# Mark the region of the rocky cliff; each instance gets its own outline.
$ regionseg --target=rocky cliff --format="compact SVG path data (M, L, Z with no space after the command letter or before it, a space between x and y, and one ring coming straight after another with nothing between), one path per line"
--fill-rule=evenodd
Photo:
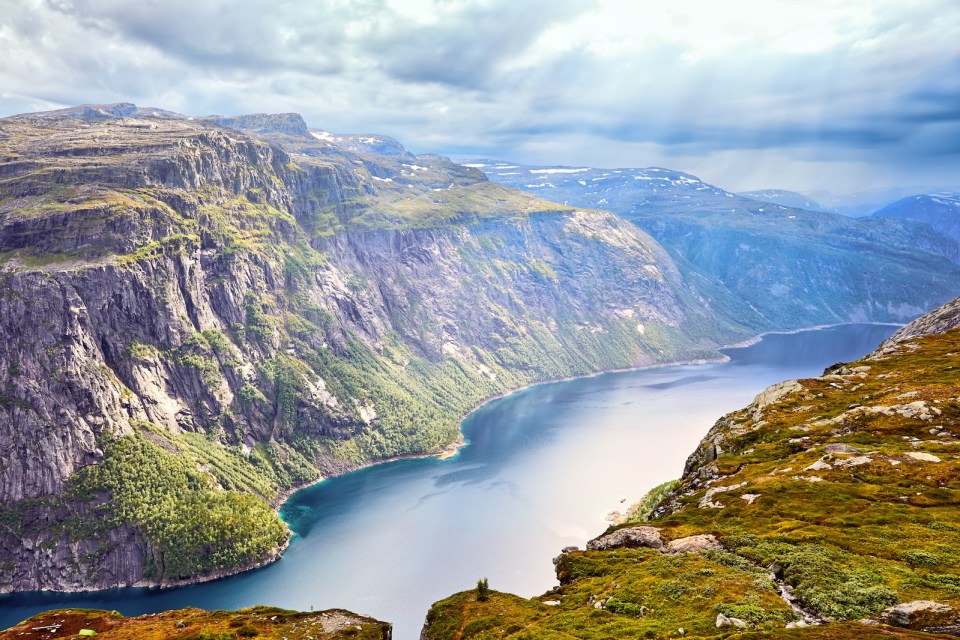
M533 637L715 637L747 631L764 638L922 638L960 634L960 528L958 522L960 423L960 334L955 301L912 324L912 328L861 361L831 366L821 377L786 382L764 390L749 406L720 418L688 460L682 478L650 493L629 521L588 542L586 550L567 549L555 560L560 587L531 600L497 592L480 601L474 592L460 593L433 605L422 636L430 640L528 634Z
M482 173L437 156L414 156L389 139L311 131L296 114L194 119L130 105L106 105L0 119L0 585L0 591L168 584L228 574L275 558L286 542L286 529L271 507L291 488L389 456L433 453L457 440L458 417L485 397L538 380L658 362L716 356L714 346L748 334L728 299L704 296L709 284L688 280L652 238L609 213L564 207L486 181Z

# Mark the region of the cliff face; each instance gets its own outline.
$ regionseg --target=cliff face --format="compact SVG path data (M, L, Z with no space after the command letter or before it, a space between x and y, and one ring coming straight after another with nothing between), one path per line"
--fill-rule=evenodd
M831 366L820 377L784 382L764 390L749 406L721 417L688 460L682 478L652 491L629 520L588 543L585 551L567 549L555 559L560 587L532 600L496 593L483 602L472 592L459 593L433 605L422 637L432 640L475 637L507 630L535 635L567 634L582 638L625 637L710 637L747 629L766 637L784 637L784 627L812 627L788 634L814 638L930 637L929 633L957 634L960 627L958 498L960 490L957 449L960 444L960 373L957 367L960 342L956 300L909 325L905 333L858 362Z
M289 488L389 456L434 452L455 440L459 415L485 397L535 380L714 354L712 346L745 336L745 330L702 295L703 287L685 280L667 254L643 232L607 213L563 207L486 182L482 174L438 156L413 156L378 139L318 135L295 116L252 116L227 123L255 133L144 109L87 109L0 119L0 457L0 591L169 583L230 573L276 557L287 535L270 506Z

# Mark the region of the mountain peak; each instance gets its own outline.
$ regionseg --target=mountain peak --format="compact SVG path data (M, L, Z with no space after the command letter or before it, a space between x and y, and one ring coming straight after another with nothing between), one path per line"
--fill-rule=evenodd
M203 118L205 120L236 129L256 133L275 133L306 137L310 136L308 126L300 114L296 113L278 113L274 114L262 113L234 116L224 116L214 115Z
M135 104L126 102L118 103L96 104L86 104L49 111L21 114L25 116L44 118L72 118L90 121L98 121L128 117L164 117L181 119L186 116L170 111L149 107L139 107Z

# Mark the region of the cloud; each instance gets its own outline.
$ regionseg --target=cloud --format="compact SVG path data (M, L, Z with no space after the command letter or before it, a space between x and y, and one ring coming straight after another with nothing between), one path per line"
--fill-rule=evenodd
M462 155L499 155L513 159L638 166L672 163L678 169L725 167L718 172L754 186L751 176L770 175L763 167L778 166L785 172L777 186L812 188L873 180L916 181L931 173L959 175L960 163L960 6L953 0L868 0L789 2L785 0L680 0L670 3L627 0L253 0L0 0L0 47L6 54L0 66L0 115L87 102L129 101L193 114L298 111L314 126L335 131L380 132L396 137L415 150Z

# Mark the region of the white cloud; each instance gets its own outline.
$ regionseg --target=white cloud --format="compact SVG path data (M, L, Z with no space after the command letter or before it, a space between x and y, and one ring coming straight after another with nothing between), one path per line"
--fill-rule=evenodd
M0 114L89 102L129 101L197 114L298 110L314 126L333 131L379 132L392 135L417 150L547 161L547 148L569 164L632 165L666 164L689 171L741 176L741 183L769 174L772 166L786 175L779 183L797 187L877 179L910 180L925 172L960 169L960 23L960 7L955 0L868 0L789 2L782 0L677 0L671 3L633 0L354 0L203 0L170 0L162 4L121 0L0 0L0 47L6 54L0 65Z

